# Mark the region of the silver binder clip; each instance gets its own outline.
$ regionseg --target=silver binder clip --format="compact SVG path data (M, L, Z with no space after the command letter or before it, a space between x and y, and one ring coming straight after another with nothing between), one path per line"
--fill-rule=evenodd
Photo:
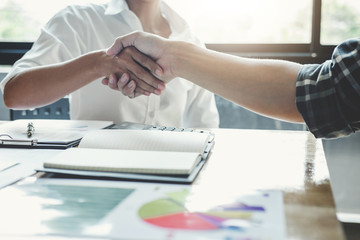
M13 139L10 135L4 134L0 134L0 145L7 146L37 146L38 140L36 139L29 140L21 139ZM1 137L6 137L9 139L5 139Z

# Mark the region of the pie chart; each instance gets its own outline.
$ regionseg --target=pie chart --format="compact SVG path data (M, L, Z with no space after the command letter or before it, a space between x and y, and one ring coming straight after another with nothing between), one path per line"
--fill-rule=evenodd
M144 221L155 226L164 228L188 230L204 230L227 229L235 229L239 230L250 225L252 220L254 212L266 212L263 206L250 206L240 202L236 202L231 204L216 206L204 212L189 211L184 205L187 195L189 194L187 190L182 191L167 193L165 197L148 202L141 206L138 212L139 217Z

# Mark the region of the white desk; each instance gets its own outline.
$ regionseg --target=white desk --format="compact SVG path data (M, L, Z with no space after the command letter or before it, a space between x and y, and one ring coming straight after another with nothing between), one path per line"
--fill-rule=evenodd
M230 188L234 191L257 190L279 190L283 193L287 233L288 239L296 239L339 240L344 239L343 230L336 216L335 206L329 179L329 174L321 142L320 140L315 140L312 135L306 132L247 130L221 129L215 129L216 143L210 158L193 185L199 192L211 188L214 193L223 191L224 188ZM35 154L29 161L33 160L38 152L29 152L22 154L20 161L24 162L27 154ZM17 154L8 152L8 157L17 158ZM48 153L42 153L41 159L49 157ZM40 158L36 164L42 163Z

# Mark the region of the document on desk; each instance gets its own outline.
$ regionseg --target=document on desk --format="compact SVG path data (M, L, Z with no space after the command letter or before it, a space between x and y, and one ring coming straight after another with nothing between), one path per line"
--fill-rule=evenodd
M205 161L209 152L214 144L212 135L206 133L190 132L153 131L141 130L126 130L113 129L109 130L103 130L88 132L81 141L78 148L68 149L52 159L45 161L43 169L38 169L41 171L95 177L110 177L122 179L191 183L195 178Z
M107 121L92 121L70 120L56 120L23 119L19 120L11 121L0 125L0 147L5 147L9 148L13 147L18 148L58 148L63 149L78 145L81 139L88 131L105 128L111 126L113 122Z
M12 167L18 164L18 162L4 160L0 160L0 172Z
M112 239L169 239L173 240L194 239L236 239L259 240L286 240L286 233L282 195L281 191L258 191L243 193L232 190L225 193L220 190L215 193L210 189L199 189L195 186L163 184L84 180L48 179L40 179L34 182L27 182L11 186L0 191L1 204L0 209L0 235L23 237L28 237L36 235L44 237L49 236L80 237Z

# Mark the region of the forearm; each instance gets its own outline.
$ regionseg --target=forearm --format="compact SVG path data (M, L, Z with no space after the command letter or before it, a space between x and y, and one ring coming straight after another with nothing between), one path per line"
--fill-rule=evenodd
M87 54L73 60L61 63L33 68L25 71L17 75L6 84L4 91L4 100L7 107L14 109L26 109L46 105L55 101L78 89L96 79L102 77L100 73L96 71L97 60L101 54L100 52Z
M170 55L174 56L172 69L175 71L175 75L185 78L215 93L251 110L261 114L290 121L303 122L302 118L297 109L295 101L295 88L297 75L301 65L294 63L283 61L242 58L228 55L200 48L190 44L184 43L177 43L170 48L174 52Z

